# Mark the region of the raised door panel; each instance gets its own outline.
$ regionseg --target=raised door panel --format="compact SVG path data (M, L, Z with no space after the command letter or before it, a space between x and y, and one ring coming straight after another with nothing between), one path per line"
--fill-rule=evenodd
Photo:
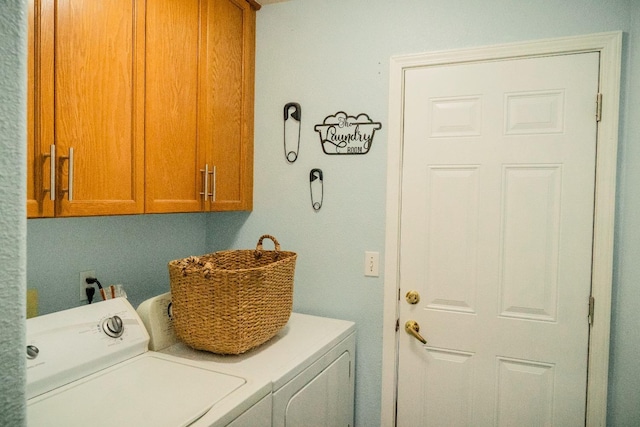
M201 63L201 20L207 13L206 2L195 0L174 1L170 0L147 0L146 33L145 150L145 211L149 213L172 212L194 212L204 209L203 191L205 178L199 170L205 168L206 158L199 139L197 116L200 106L198 79Z
M207 97L206 108L201 116L200 126L207 129L203 134L208 144L210 164L215 168L214 180L215 184L214 201L210 206L210 210L250 210L252 206L253 178L253 112L255 36L255 12L249 4L242 0L209 0L209 7L207 43L207 68L202 85Z
M140 0L49 0L43 2L43 20L46 24L44 41L50 41L50 45L42 44L44 72L43 82L52 84L55 95L44 98L43 126L50 129L45 132L53 133L57 155L57 173L56 216L70 216L143 213L143 155L144 64L141 60L144 49L144 1ZM73 148L73 162L70 157Z

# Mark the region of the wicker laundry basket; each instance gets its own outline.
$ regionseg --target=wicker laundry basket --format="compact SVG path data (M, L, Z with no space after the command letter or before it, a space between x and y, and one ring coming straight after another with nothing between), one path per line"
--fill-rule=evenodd
M281 251L279 243L272 235L262 235L255 250L234 250L215 252L210 254L171 261L168 265L171 285L173 322L177 337L192 348L223 354L240 354L269 340L287 323L291 313L293 300L293 280L297 255L293 252ZM264 238L272 240L276 250L266 251L262 248Z

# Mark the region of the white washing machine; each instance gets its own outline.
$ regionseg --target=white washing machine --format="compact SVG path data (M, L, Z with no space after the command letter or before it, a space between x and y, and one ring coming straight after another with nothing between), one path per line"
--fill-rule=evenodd
M180 342L175 337L171 321L171 294L167 293L144 302L137 310L151 335L150 348L164 355L172 356L182 360L203 363L211 369L247 378L266 379L271 383L271 418L265 421L264 426L311 427L318 426L345 427L354 425L355 323L347 321L293 313L285 327L266 343L241 355L218 355L193 349ZM254 427L255 418L249 410L246 424L240 417L232 426ZM260 402L266 405L267 398ZM206 414L201 420L207 420Z
M214 365L147 350L149 336L141 320L132 306L123 297L109 300L27 320L27 422L29 427L118 426L152 427L201 426L226 426L237 422L259 426L262 420L271 418L271 398L272 384L268 379L241 375L218 369Z
M242 355L224 356L194 350L177 341L173 333L170 315L170 294L165 294L145 302L138 308L148 327L126 299L117 298L27 320L27 422L30 427L118 426L125 427L229 426L235 427L302 426L353 426L354 407L355 325L351 322L292 313L288 323L272 340Z

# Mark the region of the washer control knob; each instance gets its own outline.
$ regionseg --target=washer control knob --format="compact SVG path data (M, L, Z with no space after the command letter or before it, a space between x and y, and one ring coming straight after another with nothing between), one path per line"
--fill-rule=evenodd
M103 329L106 334L111 337L116 338L120 337L124 331L124 327L122 319L119 316L115 315L108 318L103 321L102 326Z
M34 345L27 345L26 348L26 355L27 359L34 359L38 356L39 352L39 348Z

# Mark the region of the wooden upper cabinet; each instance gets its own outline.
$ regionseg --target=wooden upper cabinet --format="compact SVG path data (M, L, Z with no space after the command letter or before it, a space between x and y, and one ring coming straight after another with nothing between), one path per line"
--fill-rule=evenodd
M27 208L29 217L105 215L220 210L250 210L252 206L253 176L253 119L256 3L243 0L31 0L29 30L28 159Z
M145 119L146 133L145 184L146 212L188 212L218 210L250 210L252 206L253 178L253 123L255 32L255 11L245 0L148 0L146 24L146 68Z
M38 46L35 85L37 95L35 129L38 150L33 151L33 175L41 181L47 181L44 169L48 162L46 154L52 145L55 149L55 216L75 216L143 213L144 209L144 55L144 1L134 0L41 0L35 9L38 13L36 25ZM34 186L35 199L49 197L42 190L49 187L41 182Z

